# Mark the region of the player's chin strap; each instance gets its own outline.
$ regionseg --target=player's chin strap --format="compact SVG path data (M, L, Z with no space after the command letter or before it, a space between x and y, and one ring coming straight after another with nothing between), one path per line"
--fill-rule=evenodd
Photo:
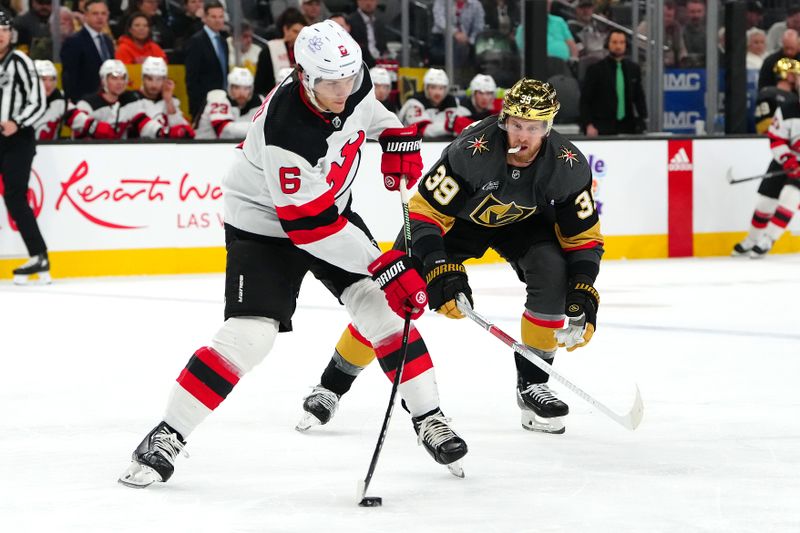
M584 391L553 369L553 367L538 356L524 344L520 343L473 310L468 300L463 294L459 293L457 297L457 304L459 308L465 315L485 329L512 349L588 403L595 407L608 417L629 430L635 430L639 425L643 416L643 404L638 386L636 386L636 393L633 405L626 414L622 415L616 413Z

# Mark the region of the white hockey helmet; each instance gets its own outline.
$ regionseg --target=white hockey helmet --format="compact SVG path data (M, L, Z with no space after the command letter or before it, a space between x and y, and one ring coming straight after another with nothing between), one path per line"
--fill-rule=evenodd
M119 76L124 76L127 82L128 78L128 73L126 68L122 61L115 59L109 59L103 62L99 70L99 75L103 89L106 90L107 88L106 78L110 75Z
M446 72L441 69L431 68L426 71L423 80L423 84L426 89L430 85L435 85L449 87L449 78Z
M370 76L374 85L391 85L391 78L389 72L385 69L381 67L373 67L370 71Z
M141 68L142 76L162 77L166 77L168 72L165 60L161 57L149 56L144 61Z
M252 87L254 84L254 78L251 72L247 68L239 67L234 67L228 75L227 79L229 87L235 85L245 87Z
M50 77L57 78L58 74L55 66L52 61L48 60L35 60L34 63L35 69L40 77Z
M469 89L473 92L477 91L495 93L497 88L495 81L490 75L481 74L477 74L471 81L469 85Z
M298 35L294 47L296 64L302 69L301 80L310 97L315 102L313 91L316 83L320 80L337 80L360 74L362 69L362 53L360 47L346 31L338 24L330 20L326 20L303 28ZM354 86L355 91L360 85L360 75Z

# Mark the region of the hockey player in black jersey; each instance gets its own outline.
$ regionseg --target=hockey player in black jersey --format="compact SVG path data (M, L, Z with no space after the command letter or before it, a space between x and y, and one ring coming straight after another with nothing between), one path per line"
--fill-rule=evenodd
M297 298L304 278L309 271L344 304L355 326L374 347L385 374L393 378L402 345L404 318L420 316L427 300L425 284L405 253L393 250L381 255L362 219L352 209L352 185L359 167L361 147L367 138L379 140L384 152L380 166L386 188L396 191L402 178L413 185L421 175L420 136L415 127L402 127L398 119L378 102L358 44L335 22L325 21L303 28L294 46L299 79L287 78L271 92L255 116L245 139L236 149L234 162L223 180L226 246L225 321L207 346L198 348L176 380L164 417L134 450L131 463L118 481L134 488L168 480L191 432L229 395L241 378L261 362L271 350L279 332L291 331ZM408 352L416 355L403 374L398 390L413 416L413 426L426 450L440 463L451 465L467 454L467 445L452 429L440 408L433 366L425 345L412 325Z
M550 364L559 345L570 351L589 342L595 330L599 297L594 285L603 251L603 239L591 189L592 175L584 155L571 143L550 128L560 105L550 84L523 78L505 95L501 115L487 118L467 129L443 151L441 159L426 173L410 203L414 260L427 282L430 308L451 318L463 318L455 299L460 292L473 301L463 261L480 257L491 247L510 264L526 287L526 298L521 321L522 341ZM327 422L359 373L374 357L367 341L352 323L344 332L316 389L304 401L304 416L297 428L301 431ZM524 429L558 433L565 431L562 420L569 408L547 386L548 375L516 353L517 395Z
M800 85L800 62L791 58L783 58L777 61L773 69L776 77L776 85L763 88L759 93L755 111L757 132L768 135L773 158L766 172L785 171L779 175L763 179L759 185L756 205L746 238L734 246L732 255L760 258L767 254L788 225L800 201L800 166L797 158L799 154L794 144L800 131L800 101L797 96Z

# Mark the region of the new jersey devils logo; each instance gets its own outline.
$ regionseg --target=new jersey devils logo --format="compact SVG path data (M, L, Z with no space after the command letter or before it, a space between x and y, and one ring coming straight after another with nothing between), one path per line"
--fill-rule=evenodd
M349 53L347 49L344 45L338 45L338 48L340 52L341 56L341 57L345 57L349 55Z
M33 169L31 169L31 178L29 182L29 188L26 194L27 201L33 212L35 217L38 218L42 210L44 197L44 190L42 181L37 172ZM13 231L18 231L17 226L9 214L8 217L9 225ZM0 195L4 194L4 184L2 179L2 175L0 175Z
M365 132L360 130L357 134L356 138L349 141L342 147L340 153L343 158L342 163L332 162L326 181L331 187L334 196L338 197L347 183L349 178L351 182L358 169L358 165L353 168L357 160L360 161L360 148L365 140Z

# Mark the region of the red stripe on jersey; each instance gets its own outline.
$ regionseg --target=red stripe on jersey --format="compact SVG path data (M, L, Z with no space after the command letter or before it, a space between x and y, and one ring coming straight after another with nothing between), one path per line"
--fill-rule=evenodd
M602 243L595 241L590 241L586 243L575 247L563 248L563 251L568 252L589 249L594 248Z
M375 345L374 347L377 357L380 359L397 351L399 351L402 345L402 333L397 333L382 341L380 345ZM408 344L411 344L417 341L421 338L419 333L412 324L409 334Z
M226 120L221 120L211 121L212 128L215 130L215 133L218 138L220 137L225 127L233 121L229 119L224 119Z
M359 333L352 323L348 325L348 329L350 333L353 337L356 340L360 343L372 349L372 344L364 337Z
M315 228L311 230L299 230L287 232L288 237L295 245L308 244L316 242L336 233L346 226L348 220L340 215L337 220L331 224Z
M424 372L433 368L432 360L427 352L425 354L412 360L407 362L404 366L401 378L401 383L405 383L410 380L418 376ZM397 371L393 370L385 374L393 382Z
M420 222L427 223L431 224L437 227L442 235L446 234L445 233L444 228L440 224L434 220L421 214L415 213L409 213L409 218L412 220L416 220Z
M552 320L547 320L538 318L532 315L527 311L522 315L526 320L535 325L541 327L553 329L559 329L563 328L566 319Z
M176 380L178 384L210 410L214 410L224 400L204 383L191 373L188 369L184 368Z
M203 347L196 351L194 355L220 376L232 385L236 385L240 378L235 368L226 360L217 351L210 347Z
M300 205L296 205L276 206L276 212L278 217L285 221L292 221L304 218L316 216L332 206L335 202L333 191L329 190L317 198L307 203Z
M780 137L771 132L768 132L767 135L770 140L770 146L773 147L779 145L785 145L789 143L787 138Z

